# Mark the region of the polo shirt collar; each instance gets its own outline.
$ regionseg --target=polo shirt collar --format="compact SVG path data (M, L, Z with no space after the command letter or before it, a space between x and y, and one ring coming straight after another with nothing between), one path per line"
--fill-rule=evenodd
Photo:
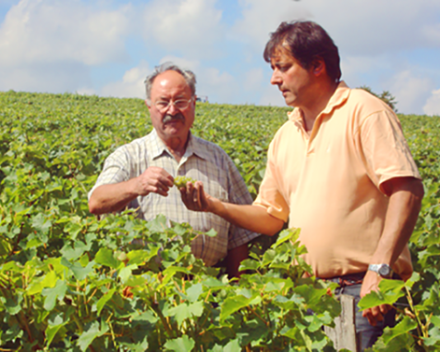
M196 155L201 158L207 160L209 159L209 155L206 150L206 146L202 145L199 138L193 136L191 132L189 132L189 138L187 147L185 152L183 156L186 159L193 155ZM151 142L148 148L151 154L153 159L155 159L161 156L165 153L172 156L165 144L158 135L156 130L153 127L153 131L151 133Z
M349 88L344 81L340 81L334 93L330 99L327 105L324 109L319 115L324 115L331 114L332 111L339 106L344 104L347 100L349 96L350 92L350 88ZM293 122L298 122L302 123L302 119L303 113L299 108L295 108L294 110L288 113L289 120Z

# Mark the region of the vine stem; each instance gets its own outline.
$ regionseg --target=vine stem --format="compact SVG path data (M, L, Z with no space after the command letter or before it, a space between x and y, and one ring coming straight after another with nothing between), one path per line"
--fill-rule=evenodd
M24 329L25 329L29 337L29 340L31 343L34 342L34 339L29 328L29 326L26 317L23 312L24 311L20 311L20 316L23 326L24 324Z
M83 328L79 321L77 316L74 314L72 314L73 318L74 321L78 328L81 333L83 333Z
M419 316L419 312L415 309L411 295L407 287L405 287L406 293L407 293L407 297L412 313L413 311L416 318L417 324L417 329L420 335L421 335L426 338L427 337L428 337L425 332L425 330Z
M247 308L250 312L255 314L265 325L269 327L270 324L259 315L255 310L248 306Z

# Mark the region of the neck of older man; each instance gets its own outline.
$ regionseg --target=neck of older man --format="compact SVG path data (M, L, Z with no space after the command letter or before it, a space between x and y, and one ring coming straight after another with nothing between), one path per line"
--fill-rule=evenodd
M173 156L176 160L179 163L185 152L188 144L190 132L186 135L186 138L178 137L170 137L166 139L167 140L162 139L168 150Z

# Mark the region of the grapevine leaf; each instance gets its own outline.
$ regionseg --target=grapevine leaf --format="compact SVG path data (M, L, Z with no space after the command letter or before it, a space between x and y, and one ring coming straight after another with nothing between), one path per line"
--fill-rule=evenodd
M62 317L62 314L58 314L55 318L53 322L49 322L48 327L47 327L45 332L46 336L46 346L49 347L58 332L62 327L68 323L68 320L64 321Z
M198 300L200 295L203 291L203 287L201 283L198 283L191 286L191 287L186 290L186 295L188 299L190 302L194 302Z
M93 271L93 267L95 263L94 261L88 263L86 267L84 267L78 262L74 264L71 263L63 257L62 259L61 257L61 264L71 270L74 276L77 280L84 280L87 276L89 274Z
M110 301L114 294L116 290L116 288L113 288L99 299L96 306L97 308L97 315L100 316L102 310L107 303L109 301Z
M189 305L187 303L183 303L177 306L172 308L167 312L167 316L174 316L179 326L181 326L183 320L188 319L194 317L192 316L199 317L203 312L203 303L204 302L200 301Z
M223 352L241 352L242 350L241 346L240 345L238 339L230 341L227 345L224 346Z
M246 297L239 295L238 295L234 297L230 297L226 298L221 307L220 320L222 321L232 314L241 309L248 306L253 303L258 303L258 300L262 299L261 298L257 297L246 298Z
M10 315L14 315L18 314L21 310L22 309L21 306L22 296L16 296L17 300L9 298L7 298L5 303L4 304L5 307L7 311Z
M130 265L123 268L119 271L118 277L121 278L122 283L126 284L129 279L132 275L132 270L134 270L138 268L138 265Z
M183 337L175 339L169 340L165 343L164 347L168 350L170 350L176 352L181 352L183 351L188 352L192 351L195 345L195 344L194 340L189 338L188 336L184 335Z
M56 284L58 279L56 274L55 271L50 271L40 280L36 280L29 285L27 289L27 294L29 295L33 295L39 293L45 288L49 287L53 288Z
M210 231L205 232L205 236L206 235L210 237L214 237L218 235L217 234L216 230L212 228L213 229L208 230Z
M417 322L406 316L405 316L403 320L396 325L395 327L385 331L383 337L384 343L387 344L393 339L400 335L405 335L409 333L409 332L417 327Z
M96 263L110 267L114 269L117 269L122 263L113 256L113 251L109 249L105 248L101 248L97 253L95 257L95 261Z
M91 324L89 329L88 330L83 332L79 338L78 337L77 343L80 348L83 352L87 350L87 349L90 345L96 338L101 336L105 334L108 330L108 328L106 325L101 331L100 328L99 323L95 321Z
M286 229L288 230L283 230L280 234L277 241L272 245L272 248L275 249L284 243L290 240L294 242L297 240L300 232L300 229Z
M155 246L157 247L154 247L148 251L144 250L134 250L127 253L127 257L129 260L129 264L142 264L148 261L152 258L157 255L158 252L161 247L159 246Z
M68 287L65 281L61 280L59 280L54 288L46 288L42 291L42 295L47 297L46 298L44 304L44 309L48 311L50 311L54 309L57 297L59 299L63 299L66 293Z

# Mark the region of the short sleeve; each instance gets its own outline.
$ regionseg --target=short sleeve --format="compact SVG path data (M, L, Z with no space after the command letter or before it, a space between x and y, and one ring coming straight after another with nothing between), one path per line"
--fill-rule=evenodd
M90 200L91 195L96 188L102 185L109 184L114 184L129 180L130 172L129 173L130 165L130 156L125 150L124 152L124 147L120 147L114 152L108 156L104 163L103 169L96 182L94 186L87 195Z
M253 204L259 206L266 208L267 212L271 215L285 222L288 220L290 209L286 200L280 191L280 187L277 175L279 171L276 166L275 158L276 150L275 138L269 146L268 155L268 159L264 178L260 186L259 192L257 197Z
M402 131L400 123L396 115L390 111L384 110L373 114L367 117L361 126L359 136L362 153L365 161L368 174L373 183L384 193L382 186L384 182L393 178L402 177L408 177L421 178Z

